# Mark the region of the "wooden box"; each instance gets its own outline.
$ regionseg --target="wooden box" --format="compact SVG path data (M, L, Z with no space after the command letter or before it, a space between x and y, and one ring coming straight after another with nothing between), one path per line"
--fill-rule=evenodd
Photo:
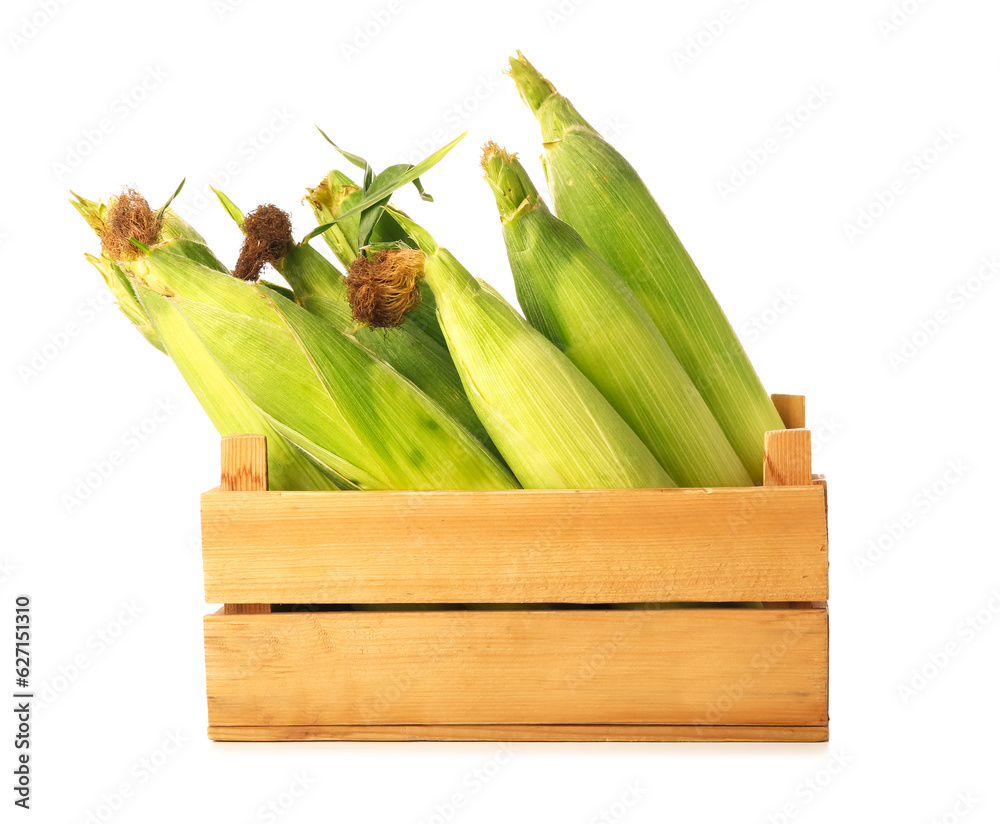
M223 740L657 740L822 741L828 738L828 548L825 480L812 474L802 396L773 396L789 430L766 433L764 487L618 490L536 490L457 492L269 492L264 438L237 435L223 440L223 483L201 497L206 602L226 605L204 619L210 739ZM764 602L762 607L734 606L732 602Z

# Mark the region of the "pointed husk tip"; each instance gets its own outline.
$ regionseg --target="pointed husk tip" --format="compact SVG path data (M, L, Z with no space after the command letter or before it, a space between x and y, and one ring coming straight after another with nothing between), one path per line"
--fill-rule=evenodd
M516 153L510 153L491 141L484 145L481 165L484 171L484 176L492 189L503 220L511 220L520 210L529 211L540 204L540 195L519 160Z
M509 58L509 69L506 73L512 77L523 100L535 113L549 97L558 94L555 86L548 80L526 59L519 49L515 56Z
M491 164L495 166L498 162L508 164L517 159L517 153L510 153L500 146L494 141L486 141L482 148L482 155L480 161L481 168L488 177L490 173Z

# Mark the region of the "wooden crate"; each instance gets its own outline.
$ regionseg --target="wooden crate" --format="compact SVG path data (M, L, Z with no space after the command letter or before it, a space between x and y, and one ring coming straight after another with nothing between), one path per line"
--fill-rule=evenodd
M259 435L224 438L222 486L201 496L206 601L226 606L204 619L210 738L218 740L661 740L820 741L828 739L828 549L825 481L812 473L802 396L773 396L789 430L765 433L765 486L750 488L413 492L266 492L266 445ZM679 602L681 606L629 609L616 605ZM515 603L517 610L461 606ZM763 608L733 607L744 600L764 602Z

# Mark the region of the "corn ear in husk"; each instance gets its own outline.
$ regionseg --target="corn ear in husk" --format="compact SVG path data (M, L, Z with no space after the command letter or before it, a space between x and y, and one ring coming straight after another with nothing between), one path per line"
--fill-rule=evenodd
M329 226L322 233L322 237L346 271L360 255L357 239L359 233L360 213L350 214L360 203L363 197L362 189L341 171L334 169L316 188L308 189L306 198L319 224ZM410 312L408 327L418 327L446 350L447 346L437 319L434 293L424 284L420 286L421 302ZM371 243L410 245L408 235L389 212L383 210L383 216L375 223L371 238ZM300 295L299 298L323 292L322 282L314 281L310 286L310 291Z
M417 325L391 330L374 330L358 324L352 319L344 276L322 255L307 242L297 243L292 242L287 245L283 257L270 261L290 285L296 303L350 337L385 361L424 392L484 444L490 446L489 439L465 394L461 381L445 344L434 339ZM244 215L225 194L215 191L227 213L243 228ZM335 224L327 232L340 231L340 224Z
M541 126L545 174L557 216L578 231L588 245L615 269L645 308L713 412L754 482L762 484L764 431L785 428L728 319L655 200L634 169L522 55L510 59L510 72L525 103L533 111Z
M520 162L494 144L487 144L483 158L484 173L497 201L505 242L519 302L529 322L549 339L589 378L680 486L749 486L753 482L703 399L648 314L615 271L584 243L578 232L554 216L545 205Z
M380 279L392 275L391 289L414 288L417 280L423 277L434 292L441 325L467 393L494 444L525 488L591 488L670 487L676 484L608 402L572 362L487 285L473 277L446 249L439 247L424 229L396 211L394 216L419 246L419 250L400 250L383 264L356 266L349 279L354 309L364 305L367 289L381 289Z
M139 290L148 289L170 300L228 378L280 434L343 482L364 489L442 489L511 488L517 484L498 460L424 393L363 347L267 286L242 282L191 259L188 240L172 240L154 247L141 259L126 265Z

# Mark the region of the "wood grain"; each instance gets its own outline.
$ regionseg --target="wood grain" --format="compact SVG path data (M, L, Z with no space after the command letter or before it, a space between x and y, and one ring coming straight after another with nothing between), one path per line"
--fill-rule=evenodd
M767 726L824 726L827 722L827 608L769 609L696 608L665 610L585 610L278 613L252 616L216 615L204 618L209 721L213 727L405 725L569 724L630 725L653 724Z
M827 536L824 489L809 487L760 487L732 489L534 490L451 492L339 492L205 493L202 497L203 551L206 599L213 603L388 603L732 601L822 601L827 599Z
M266 442L265 436L240 434L222 437L221 446L221 489L225 491L266 491L268 487Z
M771 399L787 429L805 428L805 395L771 394Z
M776 486L809 485L813 483L811 464L811 446L810 431L806 429L786 429L766 432L764 447L764 487Z
M830 739L827 725L808 726L666 725L540 725L432 725L248 726L209 726L208 738L218 741L325 741L338 740L361 741L513 741L648 742L689 741L746 742L822 742Z
M204 620L210 739L242 741L317 740L664 741L827 741L828 654L826 482L812 473L803 396L773 395L787 430L765 434L765 487L738 489L267 493L266 444L257 435L224 438L222 486L202 496L206 600L226 605ZM270 612L270 603L602 603L735 600L770 602L762 610L707 607L632 610L580 609Z
M226 492L251 492L268 490L266 437L261 435L241 435L224 436L221 445L221 481L219 490ZM225 603L223 607L225 614L263 614L271 612L269 603Z
M227 603L223 605L224 614L267 614L271 612L271 608L270 604L253 603Z

